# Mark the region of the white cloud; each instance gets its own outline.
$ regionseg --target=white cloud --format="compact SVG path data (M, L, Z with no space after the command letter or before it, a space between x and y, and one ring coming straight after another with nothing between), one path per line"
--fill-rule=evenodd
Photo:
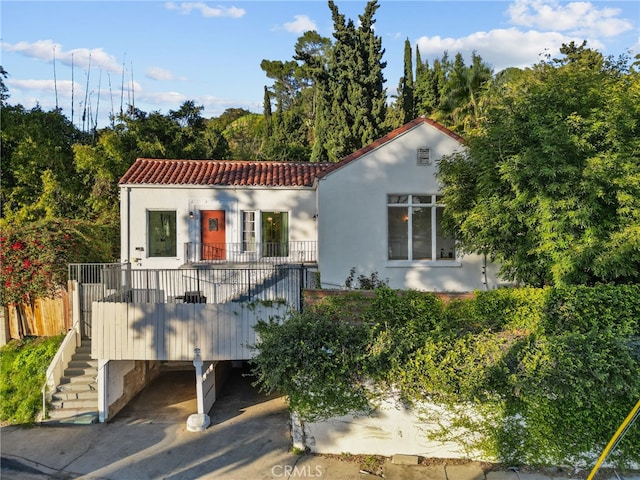
M314 21L305 15L294 15L294 21L284 23L283 27L286 31L299 34L312 30L317 30L317 26Z
M51 40L40 40L32 43L26 42L20 42L13 44L2 42L2 49L6 51L18 53L30 58L34 58L42 61L51 62L54 60L58 63L70 66L72 65L81 69L96 68L105 70L109 72L122 73L122 67L117 62L114 56L107 53L101 48L89 49L85 48L81 48L65 51L61 44L55 43Z
M443 52L447 50L451 58L459 52L468 60L474 50L482 56L483 60L492 66L496 72L510 66L524 68L539 62L545 54L555 58L561 55L558 48L573 41L580 45L584 39L590 48L597 49L606 48L602 40L624 33L632 28L632 23L621 17L621 10L607 6L600 8L587 1L560 2L555 0L515 0L506 11L513 28L491 30L486 32L477 32L464 37L455 38L435 36L418 38L417 43L423 58L440 58Z
M539 62L545 53L555 56L559 55L559 47L564 43L568 43L572 41L580 42L582 39L570 37L556 32L540 32L533 30L524 32L514 28L509 29L498 29L487 32L478 32L462 38L422 37L417 40L417 44L423 59L440 58L446 50L451 58L460 51L466 60L470 60L471 53L475 50L485 62L491 65L496 73L509 66L524 68ZM589 45L595 48L599 46Z
M203 17L220 17L239 18L243 17L246 13L244 9L233 6L228 7L222 6L211 7L202 2L182 2L180 3L170 2L165 3L165 7L170 10L178 10L180 14L187 15L194 11L199 11Z
M620 18L621 10L617 8L607 7L599 8L590 2L577 2L561 3L554 0L516 0L507 10L511 24L549 31L567 32L573 36L592 37L612 37L631 29L633 24L624 18Z
M185 95L178 92L152 92L138 91L136 90L136 102L147 102L151 104L160 106L165 104L178 105L189 99ZM159 107L157 110L161 110Z
M635 44L631 47L631 55L640 54L640 34Z
M44 93L50 95L55 93L57 88L57 90L59 97L71 98L72 87L73 85L76 89L80 89L78 82L72 82L68 80L63 80L55 82L54 80L13 79L9 78L6 83L11 90L28 91Z
M150 79L159 81L182 80L184 77L179 77L172 72L168 70L164 69L160 67L149 67L145 72L145 76Z

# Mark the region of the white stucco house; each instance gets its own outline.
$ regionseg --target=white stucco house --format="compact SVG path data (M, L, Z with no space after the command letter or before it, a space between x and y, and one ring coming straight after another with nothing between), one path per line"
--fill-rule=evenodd
M263 261L282 263L305 263L318 266L322 288L341 288L353 267L357 276L375 273L393 288L438 291L467 291L497 287L496 268L475 255L460 256L454 240L440 233L440 222L444 206L440 201L440 188L435 177L438 161L442 156L465 149L459 136L427 118L418 118L348 156L338 163L138 159L120 180L122 260L140 268L177 268L187 265L213 263L224 264Z
M444 156L464 150L463 139L449 130L427 118L418 118L348 156L319 174L317 191L319 219L318 227L319 265L323 285L329 288L343 283L351 268L355 267L357 275L369 275L375 271L380 279L388 279L391 288L458 292L497 287L498 282L496 265L488 264L482 256L474 255L462 256L456 248L455 239L441 233L441 222L444 206L441 201L441 188L436 179L438 160Z
M64 358L73 358L74 347L90 342L91 356L97 363L96 371L83 380L63 379L63 368L56 368L64 398L59 416L80 413L79 401L93 403L86 408L95 412L95 400L78 400L84 395L97 392L99 421L111 419L126 403L159 374L167 362L190 365L201 362L203 374L197 379L199 417L210 409L228 363L252 359L257 338L255 326L260 319L277 319L302 306L302 289L311 287L342 288L353 268L357 277L375 274L392 288L447 292L466 292L499 286L496 267L477 255L460 255L455 240L441 233L440 223L444 209L436 176L439 158L465 148L460 137L427 118L418 118L335 163L197 160L137 159L119 182L121 205L121 263L73 266L74 329L65 340ZM57 380L48 375L49 393L56 391Z
M141 158L136 160L120 181L121 211L121 242L122 260L140 268L177 268L190 263L247 263L262 260L298 262L314 262L317 237L315 180L318 174L327 168L328 164L202 160L162 160Z

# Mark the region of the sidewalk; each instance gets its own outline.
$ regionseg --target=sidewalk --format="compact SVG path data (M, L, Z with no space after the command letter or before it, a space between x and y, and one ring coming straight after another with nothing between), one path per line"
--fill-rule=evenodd
M381 472L387 480L566 480L584 480L589 472L579 472L572 475L557 471L536 472L494 471L484 472L482 463L434 462L429 465L395 465L389 458L370 473L364 473L363 462L349 456L296 455L290 451L289 418L283 397L258 395L251 391L250 380L244 378L231 382L224 390L211 413L212 426L202 432L194 433L186 430L186 416L181 408L192 408L188 402L179 402L160 410L154 402L158 392L151 389L136 399L129 409L109 424L46 426L25 428L14 426L0 428L0 452L2 459L0 477L4 480L82 479L95 480L182 480L205 479L238 480L267 480L312 478L318 480L376 480ZM625 476L625 480L640 480L638 473L633 476ZM607 480L616 476L598 476Z
M244 480L312 478L319 480L375 479L379 478L405 480L547 480L586 479L587 471L570 477L560 472L546 474L510 471L490 471L486 473L479 462L411 466L394 464L387 459L382 466L382 472L363 473L359 463L335 456L296 455L288 451L289 445L287 416L282 414L284 404L280 398L263 403L260 412L247 410L238 417L229 419L200 433L188 432L182 424L101 424L85 426L23 428L19 427L5 427L0 430L2 465L1 476L3 480L83 479L100 480L134 480L157 479L181 480L202 479ZM624 479L640 480L638 475ZM383 477L374 474L383 473Z

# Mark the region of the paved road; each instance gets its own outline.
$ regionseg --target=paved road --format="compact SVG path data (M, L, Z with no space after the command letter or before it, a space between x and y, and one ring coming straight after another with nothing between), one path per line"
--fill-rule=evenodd
M84 426L36 427L31 428L7 427L0 429L1 475L3 480L83 479L94 480L183 480L204 479L245 480L313 478L319 480L375 479L380 477L361 472L359 463L342 458L310 455L299 456L290 452L289 419L283 397L261 395L252 388L249 379L238 374L232 375L211 412L212 426L203 432L194 433L186 430L186 419L195 407L195 401L181 389L193 389L189 373L185 376L174 373L162 376L158 382L148 388L110 423ZM387 460L381 468L385 479L422 480L545 480L568 477L551 471L548 475L508 471L484 472L480 464L472 462L464 465L443 463L429 467L396 465ZM167 389L173 393L167 397ZM586 478L582 475L573 478Z

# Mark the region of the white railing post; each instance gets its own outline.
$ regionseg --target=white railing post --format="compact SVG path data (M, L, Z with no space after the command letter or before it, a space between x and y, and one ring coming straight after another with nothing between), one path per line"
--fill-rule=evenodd
M196 372L196 383L197 403L198 413L190 415L187 421L187 430L189 431L196 432L205 430L210 424L210 417L204 413L203 377L202 372L203 363L200 353L200 348L194 348L194 358L193 362Z
M109 360L99 359L98 364L97 386L98 394L98 420L101 424L108 420L108 411L109 407L108 402L109 372Z

